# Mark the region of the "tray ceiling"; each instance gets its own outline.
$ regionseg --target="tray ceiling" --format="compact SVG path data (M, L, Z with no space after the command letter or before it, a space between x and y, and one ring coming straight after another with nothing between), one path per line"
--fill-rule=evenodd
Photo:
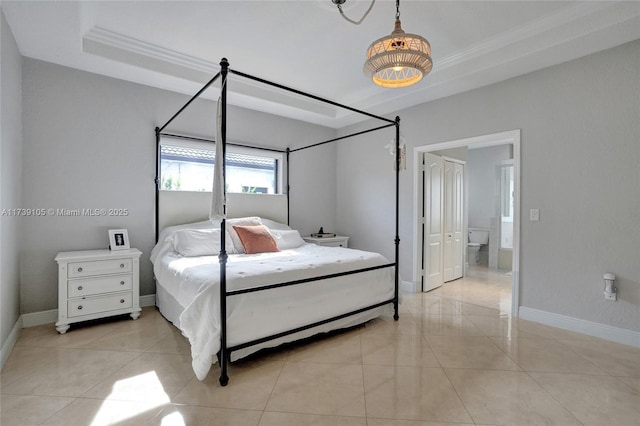
M397 110L490 84L573 59L640 38L640 2L582 1L403 1L399 4L404 31L423 35L432 45L433 71L417 85L401 89L384 89L373 85L362 73L365 52L370 42L392 32L395 12L395 1L378 0L362 24L357 26L344 21L330 0L284 1L71 1L63 2L2 0L2 8L21 52L25 56L116 78L192 95L218 71L220 59L226 56L234 69L380 115L390 115ZM229 102L241 106L336 128L352 124L362 119L358 114L235 78L229 86ZM356 20L368 8L370 1L347 0L344 11ZM214 87L204 95L212 100L218 97Z

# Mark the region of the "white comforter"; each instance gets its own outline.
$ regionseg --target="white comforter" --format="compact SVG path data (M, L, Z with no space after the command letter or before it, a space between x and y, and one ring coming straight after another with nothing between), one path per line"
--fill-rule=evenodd
M318 321L392 298L394 293L393 268L389 267L372 271L260 292L227 297L228 342L230 346ZM219 294L219 265L217 256L183 257L166 247L157 247L152 258L158 285L162 285L185 309L180 317L180 328L191 344L194 372L200 381L205 378L220 347ZM336 247L325 247L312 244L305 244L298 248L274 253L230 255L227 265L227 287L228 291L324 275L388 263L387 259L376 253ZM352 319L354 325L370 317L362 317Z

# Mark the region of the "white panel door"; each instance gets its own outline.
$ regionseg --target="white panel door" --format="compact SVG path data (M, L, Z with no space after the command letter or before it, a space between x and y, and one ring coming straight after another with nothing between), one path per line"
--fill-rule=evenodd
M464 232L464 164L455 163L454 170L454 183L455 197L453 217L453 250L454 254L453 269L453 279L457 279L463 276L464 251L465 247Z
M424 270L423 291L428 291L443 285L443 229L444 225L443 210L443 190L444 160L440 157L425 152L424 157L424 211L425 213L423 258Z
M455 203L456 199L455 194L455 163L448 161L444 161L444 212L443 249L443 281L447 282L454 279L454 272L455 254L453 240L454 231Z
M444 256L443 261L444 267L443 271L444 277L444 283L463 277L463 252L464 248L463 233L463 196L464 174L464 165L455 162L445 161L444 164L444 233L443 237L444 243Z

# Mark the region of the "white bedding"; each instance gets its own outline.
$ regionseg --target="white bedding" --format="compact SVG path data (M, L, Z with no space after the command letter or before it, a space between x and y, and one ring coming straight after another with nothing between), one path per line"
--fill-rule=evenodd
M393 269L390 267L372 271L265 291L227 297L227 344L231 346L305 325L393 298L394 290ZM217 256L184 257L173 251L171 230L163 235L151 255L157 281L184 309L180 317L180 328L191 344L194 372L200 381L205 378L220 348L219 309L219 265ZM312 244L304 244L299 247L272 253L248 254L230 254L227 265L227 291L248 288L340 272L389 263L383 256L375 253L337 247L325 247ZM249 349L244 355L253 352Z

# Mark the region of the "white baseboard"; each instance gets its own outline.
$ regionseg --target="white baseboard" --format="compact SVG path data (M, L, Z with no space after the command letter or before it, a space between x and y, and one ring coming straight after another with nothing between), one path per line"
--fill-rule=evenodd
M27 328L46 324L55 323L58 319L58 312L57 308L52 310L43 311L31 313L21 315L22 324L22 328Z
M519 318L552 326L588 335L631 346L640 348L640 332L620 328L558 314L521 306L519 309Z
M141 307L145 307L154 306L156 305L156 296L157 295L153 294L152 295L148 295L140 296L139 301Z
M23 327L22 318L19 318L8 337L2 346L0 350L0 369L3 369L8 359L10 354L18 339L20 335L20 331Z
M417 287L415 282L407 281L401 281L400 284L400 289L401 293L408 294L412 294L417 292Z
M22 328L26 328L46 324L55 323L58 319L58 309L52 309L52 310L30 313L21 315ZM140 296L139 301L141 307L155 306L155 294L149 295Z
M24 314L20 316L9 336L2 346L0 354L0 368L3 368L9 356L19 337L21 328L25 328L54 323L58 320L58 310L56 309ZM155 302L156 296L154 294L148 295L140 296L139 302L141 307L155 306Z

